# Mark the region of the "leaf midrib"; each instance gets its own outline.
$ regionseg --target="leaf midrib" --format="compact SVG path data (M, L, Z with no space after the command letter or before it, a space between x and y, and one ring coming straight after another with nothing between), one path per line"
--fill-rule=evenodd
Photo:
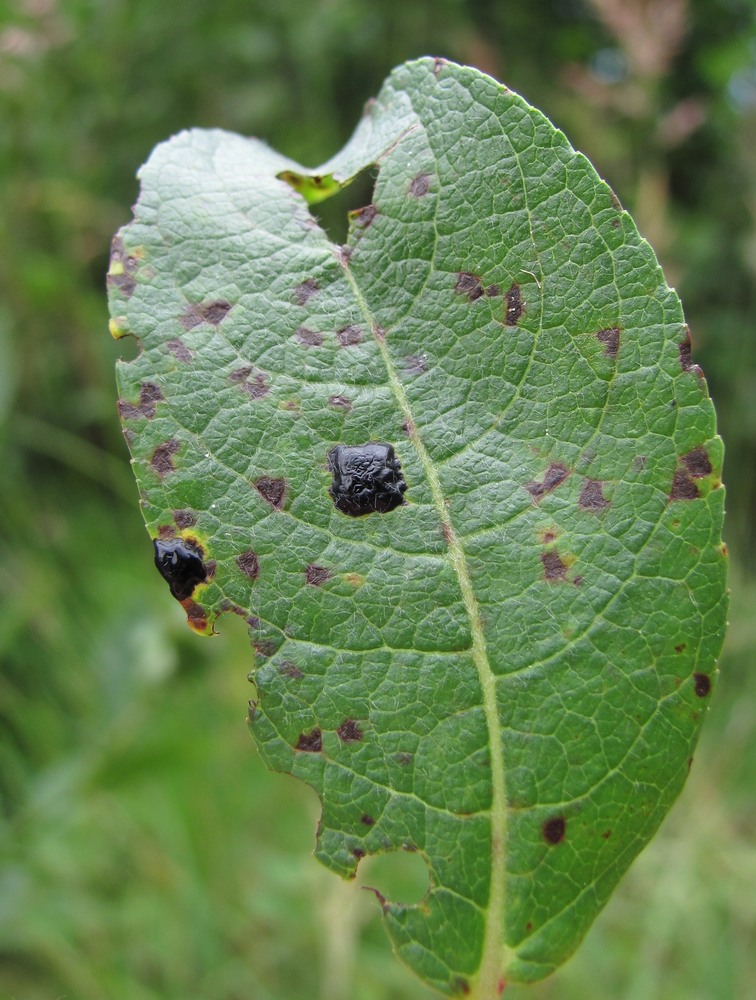
M482 958L473 997L488 1000L498 996L498 986L505 964L504 925L504 908L506 873L507 814L502 733L496 698L496 677L491 667L479 609L463 546L454 528L435 466L418 431L407 396L376 320L343 255L336 255L365 320L371 331L386 369L389 385L405 420L409 438L414 446L427 479L434 505L442 525L452 565L456 575L469 621L472 644L471 650L481 689L489 740L492 794L490 811L491 823L491 878Z

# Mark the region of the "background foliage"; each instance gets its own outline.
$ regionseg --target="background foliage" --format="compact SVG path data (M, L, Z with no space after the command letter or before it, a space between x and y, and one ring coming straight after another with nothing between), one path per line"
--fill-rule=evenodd
M491 72L545 111L596 164L652 242L682 297L727 443L733 606L722 675L688 786L656 841L640 858L576 957L550 981L511 997L739 1000L749 995L756 971L751 935L756 919L754 670L756 580L751 564L756 532L756 349L752 326L756 273L756 16L749 0L386 0L185 1L180 8L142 0L1 0L0 5L0 947L0 998L99 1000L292 1000L307 995L329 1000L418 1000L429 995L392 959L370 895L342 885L310 859L317 807L311 791L264 770L244 726L250 653L241 623L224 620L223 635L210 642L193 637L154 569L115 412L113 361L121 350L107 335L104 283L109 241L138 193L134 173L156 142L189 125L218 126L263 137L283 153L314 166L342 147L364 103L396 63L423 54L443 55ZM422 872L392 868L364 878L411 899L422 895ZM344 226L344 200L321 210L330 227Z

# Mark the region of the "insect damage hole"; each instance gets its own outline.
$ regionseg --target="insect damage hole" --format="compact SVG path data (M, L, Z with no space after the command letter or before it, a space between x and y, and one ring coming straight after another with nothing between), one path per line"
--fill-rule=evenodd
M430 885L430 878L428 864L422 854L414 849L413 845L406 844L402 848L367 857L359 864L358 885L362 888L371 889L390 902L402 905L417 905L427 896Z
M356 175L353 180L330 197L318 204L314 213L320 226L334 244L341 245L347 242L351 229L358 233L367 229L372 223L377 213L373 201L375 184L377 177L377 168L371 165Z

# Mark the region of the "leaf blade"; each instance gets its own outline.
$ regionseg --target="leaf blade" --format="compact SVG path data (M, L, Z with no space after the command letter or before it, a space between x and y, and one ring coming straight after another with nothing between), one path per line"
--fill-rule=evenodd
M217 564L212 580L195 594L194 626L207 632L224 609L247 616L260 661L252 729L269 765L313 783L324 801L317 853L333 869L350 876L363 853L402 848L422 851L432 873L430 894L419 907L383 906L389 931L402 958L443 993L494 996L501 978L526 981L547 974L570 953L681 787L701 720L695 709L721 643L724 609L721 452L704 383L685 361L683 314L651 251L590 166L538 112L482 74L427 59L395 70L342 154L310 173L256 143L217 133L192 133L157 149L145 170L136 221L122 234L136 276L130 296L122 281L111 290L117 326L142 336L144 353L120 371L122 393L140 437L132 443L150 532L195 540ZM334 511L328 496L328 452L336 445L392 441L409 485L406 508L354 520ZM373 163L380 169L369 224L352 228L348 253L331 245L279 174L332 176L342 184ZM145 385L157 379L170 415L139 413ZM273 505L261 481L283 483ZM196 519L183 528L177 510Z

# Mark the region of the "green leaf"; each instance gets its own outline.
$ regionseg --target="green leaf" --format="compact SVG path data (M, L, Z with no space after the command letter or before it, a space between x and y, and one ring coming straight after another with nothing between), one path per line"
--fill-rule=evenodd
M493 999L503 984L545 977L569 956L682 787L709 697L725 623L722 449L702 374L693 363L681 309L652 252L608 188L559 131L521 98L475 70L427 58L395 69L342 153L311 172L255 141L219 131L187 131L157 148L144 168L135 219L115 240L110 275L113 334L137 336L142 352L118 366L121 411L148 528L192 627L208 634L226 610L246 617L256 652L250 726L265 761L312 784L323 801L316 854L330 869L350 878L364 855L399 850L420 851L431 874L428 896L416 907L381 899L387 929L400 957L441 993ZM336 508L339 450L379 444L374 456L399 506L357 517ZM333 246L306 207L371 166L377 175L372 207L352 215L348 246Z

